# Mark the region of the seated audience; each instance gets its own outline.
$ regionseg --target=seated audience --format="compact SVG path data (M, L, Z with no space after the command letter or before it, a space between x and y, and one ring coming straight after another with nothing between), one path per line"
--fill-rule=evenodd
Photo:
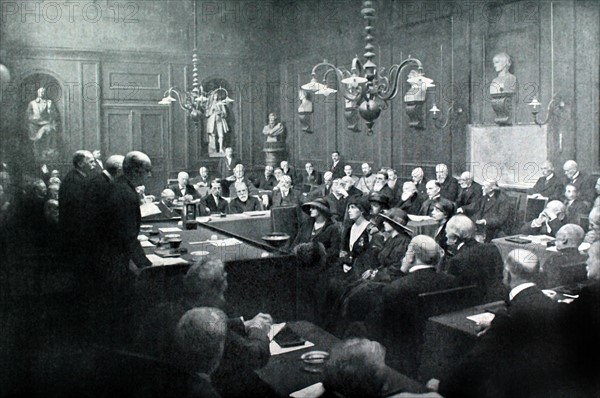
M535 284L539 269L539 262L535 253L522 249L515 249L509 253L504 263L504 284L510 289L508 306L505 313L498 311L490 325L484 332L473 349L455 368L450 376L439 384L439 393L446 398L483 397L491 394L495 397L535 397L554 396L553 391L560 382L562 370L561 362L564 358L560 345L557 340L556 315L557 305L542 292Z
M557 251L557 254L548 258L540 268L543 273L543 287L551 288L563 285L568 285L585 280L585 264L587 256L579 252L578 248L583 241L584 235L584 231L579 225L570 223L563 226L557 231L555 243Z
M367 163L363 163L361 167L363 175L356 181L355 186L357 188L365 194L368 194L373 188L375 181L375 175L372 174L371 170L371 166Z
M340 187L345 191L344 195L348 197L362 196L364 194L359 189L355 187L353 183L351 182L351 178L347 176L345 176L340 179Z
M328 262L338 257L340 249L340 233L339 228L332 220L332 215L329 207L329 203L323 198L318 198L313 201L302 204L302 210L309 215L309 219L302 223L293 242L292 247L295 247L300 244L311 242L319 242L323 244L327 251L326 251Z
M369 208L365 200L360 197L352 197L349 202L347 208L348 218L351 222L351 225L347 226L342 233L341 250L339 254L340 260L340 264L344 264L344 272L348 273L356 264L356 268L352 271L354 275L360 276L366 269L362 269L369 263L362 258L369 248L370 238L368 227L370 223L366 218L369 213Z
M557 200L548 202L544 210L540 213L538 217L530 222L526 222L522 227L520 233L527 235L546 235L555 236L559 229L566 224L566 220L565 205L561 202Z
M295 206L299 204L299 200L296 193L292 188L292 179L287 175L283 175L280 179L276 189L273 190L272 199L272 203L271 207Z
M563 168L564 172L568 180L567 183L573 184L577 189L580 199L586 202L589 206L594 202L595 196L595 190L594 188L595 180L586 174L579 170L578 165L574 160L568 160L564 163Z
M478 286L481 293L488 301L500 300L503 292L501 288L502 272L502 258L498 249L494 244L479 243L475 239L476 227L473 221L466 216L458 214L452 217L446 224L446 234L449 250L454 253L453 257L446 258L443 264L443 268L445 272L456 277L457 285L466 286L474 284Z
M478 201L466 206L461 207L458 212L463 212L474 220L479 230L484 237L485 242L489 243L492 239L508 235L511 227L509 220L510 216L515 209L511 209L510 203L503 192L499 188L497 181L493 180L486 180L482 186L482 191L483 195Z
M447 165L443 164L438 164L435 169L436 173L436 180L440 185L440 196L449 200L452 202L455 202L458 195L459 188L458 183L455 178L449 175L449 171Z
M175 199L175 194L171 189L166 189L161 192L161 198L160 203L159 201L157 205L161 212L161 217L169 219L179 214L175 213L173 209L173 202Z
M325 391L324 397L362 398L367 397L380 397L384 395L389 370L385 363L385 349L380 343L364 339L349 339L338 343L332 347L330 357L325 366L323 384Z
M274 170L272 166L267 165L265 168L264 173L259 176L258 181L258 188L261 190L272 190L277 184L277 180L273 173Z
M370 204L370 211L368 217L377 227L379 227L379 223L376 219L379 214L386 210L390 209L389 202L390 198L386 195L382 194L379 192L373 192L368 196L368 200Z
M217 368L223 355L227 332L227 318L221 309L206 307L192 308L184 314L177 324L174 335L175 347L176 347L173 360L179 367L188 372L190 377L186 386L183 397L220 397L211 384L210 376ZM177 388L182 386L170 386Z
M433 208L431 213L431 217L438 223L438 227L434 236L434 239L437 244L439 244L446 254L449 254L448 250L448 246L446 232L446 225L448 221L454 214L454 204L450 201L444 198L440 198L434 203Z
M286 175L290 177L292 181L293 184L297 176L296 175L295 170L294 170L289 166L289 162L285 160L284 160L280 162L280 167L282 171L282 175Z
M177 184L170 184L167 188L172 190L175 193L176 197L186 201L190 201L196 199L200 197L198 193L190 183L189 180L189 174L183 171L178 173L177 180Z
M231 181L234 179L233 175L233 171L235 166L240 163L239 159L233 155L233 150L230 146L225 149L225 157L220 158L218 167L219 173L218 178L219 176L222 180Z
M328 171L323 174L323 184L320 185L312 189L306 196L307 200L312 200L318 198L323 198L327 196L331 193L331 189L333 184L333 176L332 172Z
M419 211L419 215L425 215L430 216L436 202L441 198L440 194L441 188L440 183L434 180L429 180L426 185L427 199L423 202Z
M480 199L482 195L482 186L473 180L473 175L468 171L464 171L461 175L458 181L460 188L457 198L456 203L457 208L464 206L470 205Z
M392 191L392 195L391 199L392 203L396 201L400 191L402 187L400 179L398 177L397 173L395 169L389 168L387 171L388 180L387 182L388 188L389 186Z
M542 175L537 181L535 185L526 192L530 195L533 195L537 197L545 197L551 200L561 200L563 196L564 188L563 184L555 174L553 164L549 161L544 161L540 167Z
M308 162L305 166L305 171L301 173L300 179L300 183L312 187L317 186L322 183L322 178L320 173L314 169L313 163Z
M234 214L241 213L249 211L258 211L263 209L259 200L253 196L249 196L248 187L243 183L237 183L231 188L234 188L236 192L236 197L231 200L229 204L229 213Z
M579 195L576 186L570 183L565 186L564 198L567 199L563 201L566 208L566 215L565 219L566 223L579 224L580 215L585 215L589 213L590 209L589 205L585 202L579 198Z
M342 183L340 179L335 179L337 180L333 180L330 192L326 197L325 195L325 200L329 203L329 207L331 211L333 221L342 221L345 219L345 215L348 202L350 198Z
M411 173L411 180L415 185L422 201L425 201L428 197L426 187L427 180L424 179L424 172L422 168L418 167L413 169Z
M402 192L397 198L395 203L392 207L397 207L409 214L415 215L419 213L422 203L415 185L413 181L408 181L403 184L402 188Z
M208 208L211 214L225 214L229 212L229 206L228 201L221 197L222 192L221 179L213 179L210 183L210 189L207 195L201 200L201 204L207 208Z

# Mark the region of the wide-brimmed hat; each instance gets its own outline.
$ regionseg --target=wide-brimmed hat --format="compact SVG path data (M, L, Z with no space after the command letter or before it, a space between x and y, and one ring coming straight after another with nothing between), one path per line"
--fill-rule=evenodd
M389 197L378 192L374 192L370 194L368 198L369 202L374 202L379 203L383 207L389 208Z
M370 204L368 200L362 196L357 195L350 198L347 205L347 209L350 205L355 205L361 212L364 215L368 215L370 211Z
M409 220L408 215L406 212L398 208L393 208L389 210L381 213L379 215L382 219L390 224L393 228L399 232L403 232L407 233L412 236L414 232L406 226Z
M313 201L308 202L303 204L302 206L302 210L306 213L310 215L310 209L314 207L315 208L319 210L325 217L329 217L331 216L331 212L329 204L325 199L321 198L318 198Z

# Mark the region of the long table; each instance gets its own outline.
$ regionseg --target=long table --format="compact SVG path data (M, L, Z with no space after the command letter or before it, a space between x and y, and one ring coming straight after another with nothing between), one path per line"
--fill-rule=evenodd
M542 244L534 243L521 244L513 242L508 241L507 238L523 238L525 235L516 235L507 237L493 239L492 241L496 246L500 252L501 255L504 261L510 252L515 249L523 249L528 250L534 253L538 258L542 267L546 260L557 253L552 251L547 250L547 246Z
M291 393L319 382L323 381L323 373L310 373L303 370L304 364L300 359L301 355L308 351L319 350L330 352L332 347L341 340L311 323L304 321L287 323L290 328L306 340L316 344L313 347L273 356L265 367L256 371L261 380L267 384L278 396L288 397ZM387 369L389 383L383 395L388 395L395 392L405 391L410 392L424 392L424 386L390 368Z

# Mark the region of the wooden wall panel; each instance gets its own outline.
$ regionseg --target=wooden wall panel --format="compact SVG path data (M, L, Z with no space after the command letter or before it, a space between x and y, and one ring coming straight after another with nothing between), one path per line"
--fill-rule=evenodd
M123 60L123 62L107 62L103 64L102 79L102 96L105 101L122 102L139 100L143 101L154 100L158 101L162 98L164 93L168 88L168 64L155 62L141 63L136 63L129 60Z
M124 154L130 151L134 148L133 137L134 132L133 128L133 111L126 109L118 109L104 108L104 115L104 153L108 155L113 154Z
M81 75L80 80L82 84L81 88L82 104L81 112L83 125L83 139L84 143L83 147L87 148L91 150L101 148L101 110L100 71L100 64L97 62L81 62Z

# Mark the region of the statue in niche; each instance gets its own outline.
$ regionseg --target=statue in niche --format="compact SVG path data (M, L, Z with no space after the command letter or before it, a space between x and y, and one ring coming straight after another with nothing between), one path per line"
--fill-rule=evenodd
M509 72L512 63L511 58L508 54L503 52L496 54L493 58L494 71L498 72L497 77L493 79L490 85L490 94L492 107L496 115L495 123L499 125L512 125L512 117L513 97L516 93L517 80L515 76Z
M229 131L229 127L226 119L228 114L227 101L219 98L219 92L214 92L208 102L206 109L206 132L208 136L208 146L209 154L217 153L222 154L224 153L225 144L224 142L225 136Z
M516 89L516 77L508 71L512 63L511 58L508 54L502 52L497 54L493 58L493 63L495 71L498 72L498 76L491 81L490 88L490 94L515 93Z
M263 131L263 135L266 135L266 143L273 142L280 142L285 143L285 129L282 123L278 121L278 116L274 113L270 113L268 119L268 124L264 126Z
M308 92L300 88L299 93L299 98L301 102L298 111L299 119L301 123L302 131L309 133L313 133L310 129L311 116L310 116L313 112L313 104L309 96L309 92Z
M45 87L40 87L37 91L37 98L29 102L26 113L26 118L28 137L33 146L33 151L36 159L40 161L54 160L58 155L59 146L60 116L56 105L51 99L47 98Z

